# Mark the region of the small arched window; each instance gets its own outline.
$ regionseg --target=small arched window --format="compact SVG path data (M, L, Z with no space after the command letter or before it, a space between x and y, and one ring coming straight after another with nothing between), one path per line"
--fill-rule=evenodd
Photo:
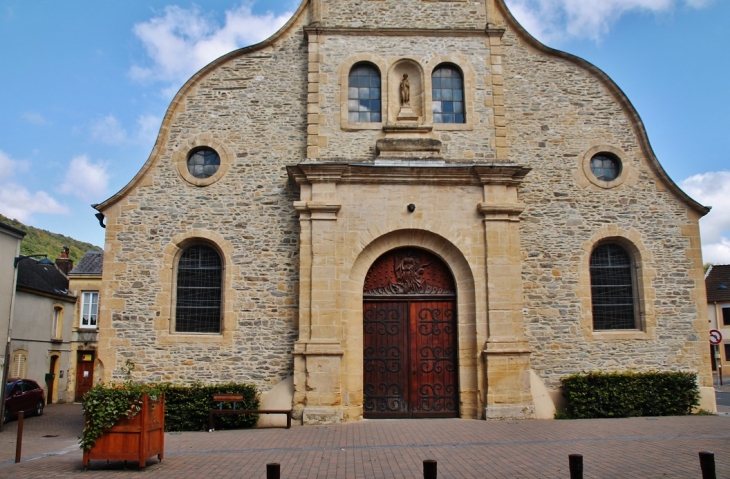
M221 332L222 264L221 257L215 249L205 245L195 245L185 250L179 259L177 274L177 293L175 323L175 331L187 333L217 333Z
M349 122L358 122L365 123L382 121L381 92L381 78L379 70L371 64L367 63L359 63L354 65L350 72L348 82L348 118Z
M436 68L432 75L432 93L433 119L434 123L465 123L466 117L464 106L464 90L463 77L460 71L455 66L447 65L443 65Z
M593 320L594 330L616 330L637 329L636 304L636 284L632 258L628 251L618 244L612 243L603 243L594 249L590 259L590 272Z

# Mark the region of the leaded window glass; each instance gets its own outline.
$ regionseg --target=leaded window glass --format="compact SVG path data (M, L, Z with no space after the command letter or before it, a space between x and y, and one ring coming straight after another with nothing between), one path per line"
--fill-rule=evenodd
M357 64L350 70L348 85L348 122L361 122L365 123L382 121L381 101L381 78L378 69L369 64Z
M176 332L201 333L217 333L221 331L221 300L222 262L220 256L213 248L202 245L196 245L185 250L181 256L178 264L176 314L175 328Z
M590 167L592 172L598 180L607 181L613 181L621 174L621 164L619 159L613 155L605 153L600 153L595 155L591 158Z
M217 152L209 148L203 148L192 151L188 158L187 165L189 173L197 178L204 179L213 176L218 170L220 166L220 157Z
M434 123L465 123L464 94L463 79L461 73L457 68L450 66L440 66L433 72L432 79L432 93L433 119Z
M637 329L636 320L635 289L632 261L631 257L627 251L619 245L611 243L606 243L598 246L594 249L590 259L590 268L592 303L594 330L610 330Z

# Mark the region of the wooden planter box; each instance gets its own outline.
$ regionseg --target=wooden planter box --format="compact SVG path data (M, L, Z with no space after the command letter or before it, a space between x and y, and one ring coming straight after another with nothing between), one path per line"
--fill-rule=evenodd
M90 460L114 460L137 461L140 467L145 467L147 458L156 455L161 462L164 455L164 393L159 400L151 400L146 393L142 399L142 407L139 413L131 419L124 417L114 426L102 434L91 449L83 452L83 467L88 468Z

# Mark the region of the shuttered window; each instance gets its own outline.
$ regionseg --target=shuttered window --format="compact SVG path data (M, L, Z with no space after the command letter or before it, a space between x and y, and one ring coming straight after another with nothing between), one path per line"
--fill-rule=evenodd
M14 352L13 359L11 377L18 378L22 378L26 376L27 366L27 356L25 352Z

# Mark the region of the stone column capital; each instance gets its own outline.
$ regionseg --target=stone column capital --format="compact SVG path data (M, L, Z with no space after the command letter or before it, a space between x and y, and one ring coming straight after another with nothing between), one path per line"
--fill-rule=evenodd
M485 221L519 221L520 214L524 211L525 205L520 203L514 204L495 204L483 202L480 202L477 206L478 211L483 215L484 215Z

